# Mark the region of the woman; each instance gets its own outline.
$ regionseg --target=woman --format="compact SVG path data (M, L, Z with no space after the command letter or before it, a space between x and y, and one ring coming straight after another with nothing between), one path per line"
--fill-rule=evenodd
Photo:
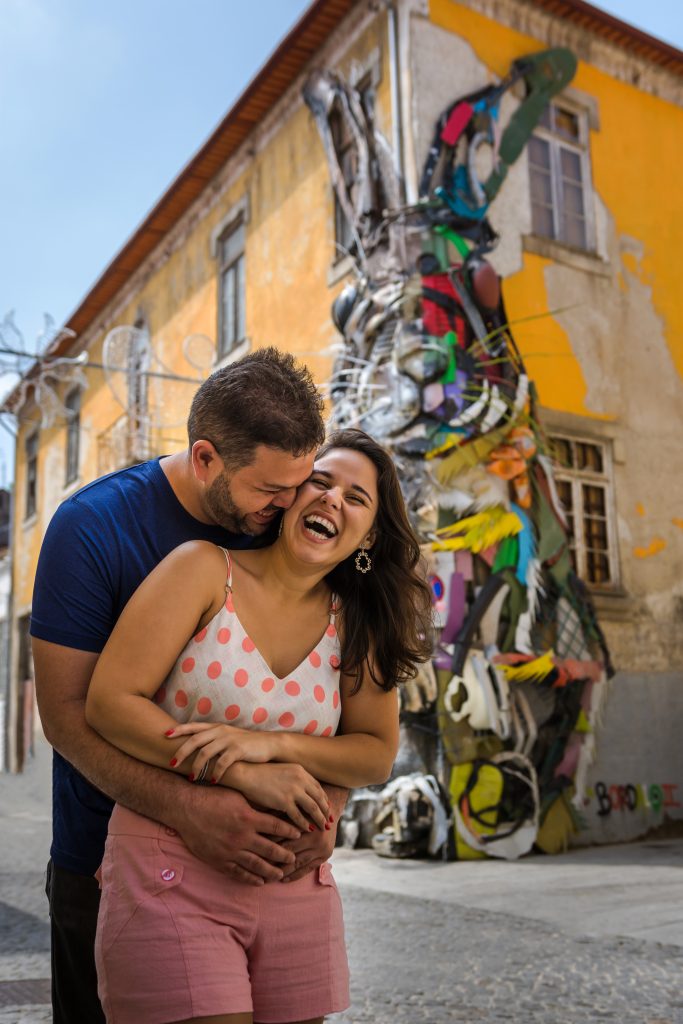
M168 556L133 595L98 662L86 702L88 722L113 744L144 761L186 774L190 781L208 781L238 789L257 804L284 812L300 828L328 828L329 806L320 782L350 787L382 782L388 777L398 744L398 707L394 688L430 655L430 591L418 571L419 546L408 522L395 470L388 453L361 431L346 430L335 433L318 453L314 471L283 518L280 535L272 547L230 553L202 541L183 545ZM348 980L340 903L328 866L293 883L255 888L231 879L193 857L175 833L117 806L112 817L102 873L103 889L96 950L101 996L108 1022L123 1024L202 1021L213 1024L315 1024L348 1005Z

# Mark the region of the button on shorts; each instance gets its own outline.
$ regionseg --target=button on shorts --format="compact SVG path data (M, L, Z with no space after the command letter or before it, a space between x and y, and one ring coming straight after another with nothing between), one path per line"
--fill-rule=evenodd
M293 883L271 883L256 887L235 880L195 858L174 831L117 806L112 817L101 872L102 892L95 950L100 996L108 1024L163 1024L188 1018L248 1012L261 1024L272 1024L316 1018L345 1009L349 1004L348 973L340 898L328 863Z

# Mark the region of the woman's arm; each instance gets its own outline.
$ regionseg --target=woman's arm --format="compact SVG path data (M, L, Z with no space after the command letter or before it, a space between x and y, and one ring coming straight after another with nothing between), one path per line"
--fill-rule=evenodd
M351 788L384 782L388 778L397 752L399 733L398 718L399 708L397 690L386 692L376 685L367 671L359 690L352 694L354 678L341 676L342 708L339 735L327 738L280 732L255 732L217 723L189 723L175 727L173 738L185 737L185 743L176 748L178 758L186 762L192 759L194 773L198 773L208 761L214 758L213 779L223 782L224 772L237 762L260 762L273 761L299 765L321 782Z
M194 764L179 751L183 738L166 738L179 723L151 700L172 669L188 640L216 614L224 599L226 564L222 551L207 542L191 542L176 549L146 578L130 599L95 666L88 691L85 714L89 725L115 746L139 760L192 777ZM294 764L277 773L272 765L234 764L221 778L222 785L239 791L254 804L285 812L295 825L307 830L312 820L322 829L329 815L329 801L323 789L313 776Z
M173 550L139 586L125 607L95 666L86 701L87 723L115 746L138 759L167 769L179 745L164 738L164 733L178 724L172 717L151 700L170 672L187 642L217 611L223 598L226 567L224 555L215 545L194 540Z

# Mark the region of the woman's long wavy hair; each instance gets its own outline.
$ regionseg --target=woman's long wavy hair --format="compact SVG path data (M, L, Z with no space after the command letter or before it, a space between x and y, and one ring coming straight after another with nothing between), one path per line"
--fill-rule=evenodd
M378 509L374 523L375 539L371 550L372 570L364 574L355 569L356 552L334 568L326 578L341 604L342 671L355 677L354 694L359 689L366 669L377 685L387 691L413 677L418 665L431 657L433 628L431 591L421 570L421 556L418 539L409 521L395 466L389 453L362 430L347 428L333 432L318 452L316 460L334 449L348 449L362 453L373 463L377 471Z

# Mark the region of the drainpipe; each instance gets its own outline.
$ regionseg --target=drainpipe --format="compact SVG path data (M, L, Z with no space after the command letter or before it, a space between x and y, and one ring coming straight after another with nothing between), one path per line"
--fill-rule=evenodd
M394 156L394 164L399 183L402 201L405 201L405 191L402 116L400 81L398 29L398 21L394 4L390 3L387 7L388 27L388 40L391 98L392 120L392 148Z
M415 159L415 146L412 125L412 82L410 56L411 35L411 16L414 6L413 0L395 0L394 6L395 43L397 58L397 100L400 112L401 140L401 162L403 173L405 200L408 205L414 205L418 198L418 177Z

